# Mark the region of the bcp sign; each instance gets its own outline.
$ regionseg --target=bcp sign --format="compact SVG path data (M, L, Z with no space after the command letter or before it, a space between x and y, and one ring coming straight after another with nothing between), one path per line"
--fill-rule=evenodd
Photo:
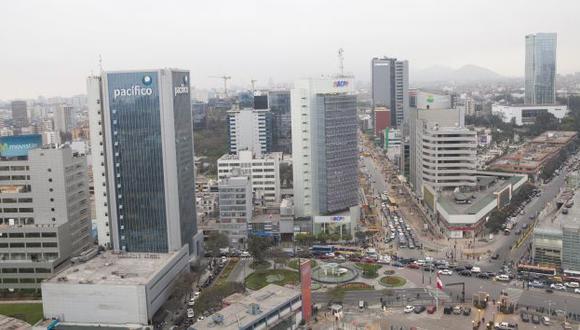
M349 83L347 80L336 80L338 81L334 81L333 86L336 87L347 87Z

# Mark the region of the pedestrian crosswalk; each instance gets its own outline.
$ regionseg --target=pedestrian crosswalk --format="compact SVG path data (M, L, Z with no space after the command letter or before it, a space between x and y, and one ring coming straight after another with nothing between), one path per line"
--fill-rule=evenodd
M506 288L505 290L510 298L512 302L517 303L522 295L523 291L522 289L514 288Z

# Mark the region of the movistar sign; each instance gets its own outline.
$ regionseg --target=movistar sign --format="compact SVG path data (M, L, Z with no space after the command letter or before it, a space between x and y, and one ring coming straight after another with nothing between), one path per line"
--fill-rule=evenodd
M338 81L334 81L333 86L336 87L344 87L348 86L349 82L346 80L336 80Z

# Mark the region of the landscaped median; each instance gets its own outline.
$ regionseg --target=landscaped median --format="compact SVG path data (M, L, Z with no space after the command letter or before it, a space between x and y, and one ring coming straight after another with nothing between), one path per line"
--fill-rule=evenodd
M288 284L298 284L299 280L299 273L297 272L285 269L270 269L268 270L258 270L246 277L245 284L247 288L253 290L257 290L262 288L269 284L276 284L282 286Z
M0 304L0 315L4 315L22 320L32 325L33 325L43 317L43 311L42 304L39 300L39 303L6 303Z
M406 283L406 279L403 279L405 278L399 276L389 275L390 276L385 276L380 279L379 282L382 285L389 288L398 287L404 286Z
M287 266L294 269L298 270L299 266L298 262L299 260L302 262L303 262L307 260L306 258L301 258L303 259L293 259L288 262ZM311 267L312 269L316 267L318 263L317 264L316 260L311 259Z
M226 265L219 276L214 285L220 285L224 284L227 280L229 276L240 260L237 258L231 258Z
M361 274L363 278L372 279L378 277L378 270L383 266L375 264L359 263L355 263L355 267L361 270Z

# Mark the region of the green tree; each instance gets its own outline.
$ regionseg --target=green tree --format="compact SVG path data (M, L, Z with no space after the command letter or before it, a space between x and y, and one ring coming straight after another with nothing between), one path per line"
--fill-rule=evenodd
M351 241L352 239L352 235L351 235L348 233L344 233L342 236L342 240L347 241Z
M324 232L320 232L316 237L317 240L322 243L326 243L329 239L330 238L328 234Z
M310 246L314 243L315 239L314 235L313 235L310 233L300 233L295 236L295 240L298 245L305 246Z
M287 253L282 250L282 249L278 247L274 247L270 249L269 254L272 259L274 263L274 269L278 268L275 266L280 265L286 265L289 260L290 259Z
M205 249L211 256L216 257L220 255L220 249L225 248L229 246L229 240L226 234L215 231L210 233L210 234L205 242Z
M272 242L270 238L264 237L254 236L250 236L248 240L248 251L254 259L256 263L262 263L265 261L268 251L268 249L272 246Z

